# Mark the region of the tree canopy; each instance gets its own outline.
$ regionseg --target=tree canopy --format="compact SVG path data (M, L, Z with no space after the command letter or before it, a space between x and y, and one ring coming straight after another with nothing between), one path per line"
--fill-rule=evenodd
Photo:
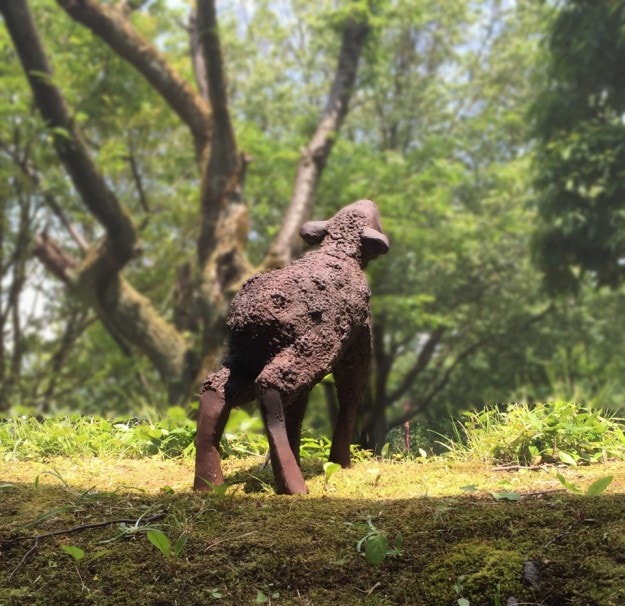
M536 257L551 290L559 291L575 289L583 275L588 275L597 285L619 285L625 276L625 173L623 168L625 161L625 86L622 76L625 65L625 7L621 2L580 0L568 0L561 5L550 26L548 43L546 83L535 101L533 110L534 132L537 139L536 165L537 169L536 185L540 224L535 241Z
M224 318L231 297L250 274L280 266L302 251L296 232L307 218L326 218L353 199L370 198L377 202L393 251L369 269L376 336L375 363L359 426L363 445L379 446L388 429L409 419L516 397L546 397L557 384L592 386L587 372L618 374L619 364L605 365L605 352L620 352L619 343L593 311L602 306L617 318L617 295L589 294L577 304L552 305L528 254L537 212L531 201L539 193L540 228L536 243L550 277L558 259L572 263L566 247L552 248L552 235L597 217L556 201L557 184L567 184L563 149L587 181L576 181L575 200L590 196L590 163L581 160L582 103L591 96L573 83L588 59L591 34L570 69L569 94L560 94L559 65L541 45L547 24L567 44L566 32L545 3L403 0L312 4L296 0L284 3L199 0L190 6L162 1L17 0L0 2L3 24L0 28L0 144L2 191L0 318L3 339L0 354L1 406L33 411L127 412L195 400L198 382L220 357L226 335ZM601 17L613 4L565 3L583 8L593 19L576 18L581 29L595 27L616 45L621 31L600 30ZM615 182L594 194L603 205ZM317 392L314 423L320 423L322 393ZM606 68L605 83L618 71L615 45L612 73ZM528 140L540 132L536 157ZM573 230L571 249L585 240ZM532 170L540 171L534 192L531 187ZM618 171L617 158L600 160ZM532 132L526 116L531 105L534 117ZM565 100L573 104L566 112L557 105ZM570 382L572 367L581 379Z

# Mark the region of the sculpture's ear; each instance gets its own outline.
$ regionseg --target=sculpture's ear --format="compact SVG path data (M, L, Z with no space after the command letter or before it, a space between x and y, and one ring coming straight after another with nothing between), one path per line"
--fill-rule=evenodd
M368 259L372 259L380 255L385 254L389 251L390 248L388 238L382 233L370 227L364 227L361 236L363 251Z
M312 245L319 244L327 234L327 229L328 221L309 221L302 225L300 229L300 235L307 245Z

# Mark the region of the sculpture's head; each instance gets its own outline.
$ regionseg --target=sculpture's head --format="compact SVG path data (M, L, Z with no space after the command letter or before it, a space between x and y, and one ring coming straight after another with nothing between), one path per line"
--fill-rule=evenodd
M363 268L369 261L389 251L389 241L382 231L380 215L376 205L371 200L360 200L343 208L330 219L325 221L310 221L301 226L300 235L308 245L323 244L328 244L350 256L358 258Z

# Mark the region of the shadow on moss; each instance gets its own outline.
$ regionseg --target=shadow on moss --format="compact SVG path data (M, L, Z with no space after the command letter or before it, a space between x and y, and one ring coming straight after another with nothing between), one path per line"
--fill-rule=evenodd
M319 496L279 497L267 494L262 485L272 477L267 469L260 473L261 493L229 492L222 496L167 491L157 496L130 489L105 492L75 490L70 487L14 483L1 491L2 520L0 530L0 604L8 606L76 604L164 606L206 604L253 604L263 596L274 604L322 604L420 605L455 604L461 596L472 605L504 604L512 596L521 603L557 606L566 604L607 606L625 603L625 495L604 495L592 499L560 494L524 499L519 502L498 502L474 496L403 498L339 498L330 493ZM366 518L374 518L376 528L392 537L402 535L404 545L399 555L385 559L379 566L372 566L355 550ZM173 541L183 533L189 538L179 558L165 558L146 538L145 528L149 519ZM33 540L18 539L115 519L128 522L88 528ZM59 546L78 545L86 554L78 563ZM228 481L249 483L254 468L232 474ZM528 579L524 572L527 562L534 563L536 578ZM132 527L131 520L139 520L136 532L120 533L120 529ZM320 467L308 464L306 473L320 474Z

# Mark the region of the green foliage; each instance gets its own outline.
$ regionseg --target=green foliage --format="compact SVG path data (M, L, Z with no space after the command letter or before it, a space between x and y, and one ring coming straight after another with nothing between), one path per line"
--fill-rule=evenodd
M508 491L502 492L490 492L491 495L495 501L506 501L517 502L520 498L520 494L516 492Z
M536 182L540 220L535 239L536 258L550 288L555 292L577 289L584 272L591 272L596 283L615 286L622 281L625 271L621 261L625 251L625 175L623 168L625 159L623 114L625 110L625 88L621 75L625 66L625 8L622 3L608 0L568 0L560 4L550 27L547 61L547 80L533 107L534 132L538 142L536 160Z
M32 417L16 417L0 421L0 451L5 457L22 460L44 459L57 456L119 456L134 458L157 455L167 458L172 458L190 454L194 447L195 423L188 419L183 409L173 406L166 416L152 422L135 419L114 420L97 417L77 416L45 419L40 421Z
M337 463L330 462L326 462L323 466L324 474L324 486L327 488L330 479L335 473L341 469L341 466Z
M402 555L403 541L401 534L396 535L394 547L390 548L388 537L386 533L378 529L373 523L372 516L367 516L365 523L356 524L348 523L348 526L356 527L360 529L364 528L366 533L363 537L359 539L356 545L356 551L364 556L369 564L376 565L380 564L389 556L397 557Z
M77 546L67 545L61 545L61 550L70 555L76 562L80 562L85 556L85 551Z
M558 473L556 476L560 483L568 490L574 493L591 497L599 495L605 491L613 480L613 476L605 476L596 480L584 490L574 483L566 479L562 474Z
M390 2L308 3L297 0L280 4L260 0L247 12L235 2L223 2L219 14L230 105L240 150L253 159L246 174L245 195L252 227L248 247L253 264L261 261L290 201L300 150L314 132L335 69L340 31L347 19L366 14L371 29L349 114L315 197L314 215L325 216L350 200L370 196L378 202L396 254L371 268L374 310L391 370L380 377L379 401L396 417L405 401L428 395L428 410L467 406L479 398L501 400L517 387L524 347L510 347L509 333L532 339L521 327L538 309L536 277L527 263L527 239L533 212L524 205L528 197L525 109L533 91L536 53L543 21L540 3L468 3L462 0L394 0ZM184 262L194 263L198 223L198 186L190 134L139 74L94 36L47 0L33 0L32 6L59 84L110 187L133 215L141 230L142 256L125 271L134 286L148 297L166 320L172 320L172 292L177 268ZM150 364L129 351L123 354L92 313L79 318L68 347L62 349L73 303L57 288L41 314L41 330L29 323L28 364L23 364L19 390L11 392L11 402L22 413L82 412L112 416L140 414L141 401L166 410L165 397L156 396L161 379ZM46 184L89 242L101 236L91 216L83 209L45 141L46 126L32 114L27 84L2 28L5 50L0 97L0 140L12 140L16 127L28 145L29 161L46 176ZM131 12L131 23L152 41L182 76L192 79L186 30L175 26L189 7L154 1ZM428 367L405 386L423 337L443 325L446 335ZM66 232L56 216L43 206L39 213L57 239ZM260 453L263 443L226 443L234 455L243 447ZM131 159L139 170L149 209L142 206ZM489 351L455 360L476 342ZM83 254L68 237L60 244L78 258ZM517 358L491 369L503 351ZM452 367L455 371L442 388L435 380ZM8 163L2 174L19 175L19 166ZM185 335L199 350L200 332ZM145 434L146 441L163 439Z
M150 419L111 419L73 415L69 417L52 417L41 420L25 416L0 419L0 455L7 460L39 460L62 456L74 457L109 456L129 458L156 456L164 458L189 457L195 455L195 443L196 422L190 419L182 407L171 407L164 416L153 413ZM236 408L232 413L226 426L221 444L223 455L242 458L252 455L264 456L268 451L268 443L260 416ZM301 439L300 457L327 460L330 450L331 441L325 436L316 437L306 436ZM370 458L372 453L351 446L352 460L361 461Z
M544 375L529 369L525 349L535 342L536 334L527 324L545 309L537 275L527 256L534 210L529 207L527 129L523 116L532 98L542 12L538 4L517 3L514 9L489 11L486 6L463 2L425 2L396 2L386 6L384 27L375 39L375 50L362 67L363 102L352 109L348 119L354 135L339 139L319 189L320 204L325 200L328 214L346 199L370 196L381 206L383 223L394 248L369 269L374 294L372 301L379 359L370 398L364 404L381 410L367 410L363 416L379 419L383 413L391 426L406 413L405 406L440 417L452 407L465 408L474 402L508 400L520 380L544 381ZM418 358L429 336L441 328L445 331L431 357Z
M462 596L463 590L463 584L465 580L465 575L459 575L453 585L453 589L456 594ZM470 602L467 598L463 597L459 597L455 602L457 606L470 606Z
M268 443L264 431L262 420L257 414L250 414L242 409L236 409L232 411L227 424L222 441L222 446L224 454L228 456L232 456L243 457L251 455L264 455L268 449Z
M171 557L175 559L179 557L187 542L188 538L187 534L181 534L172 547L171 541L165 533L156 529L152 529L147 531L146 535L149 542L155 546L162 554L167 559Z
M625 435L623 421L608 413L564 401L554 401L531 406L527 403L511 405L507 407L489 407L479 412L467 413L456 441L449 441L448 446L453 454L498 463L509 463L525 465L560 462L570 465L593 463L610 458L623 458L625 454Z

